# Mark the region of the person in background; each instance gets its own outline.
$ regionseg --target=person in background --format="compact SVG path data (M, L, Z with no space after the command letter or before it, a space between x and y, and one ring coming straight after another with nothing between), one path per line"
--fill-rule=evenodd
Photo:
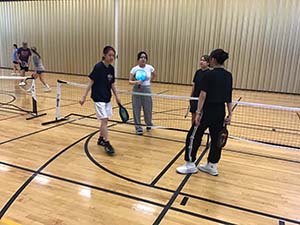
M200 94L200 87L203 77L210 71L209 66L209 55L203 55L202 57L201 55L199 66L200 64L200 69L197 70L194 76L193 81L193 85L191 95L191 97L195 97L198 98ZM190 111L192 115L192 124L194 123L196 115L196 113L198 102L197 100L191 100L190 103Z
M46 83L44 77L44 73L45 69L42 63L42 60L40 55L37 51L37 48L35 47L31 47L32 55L32 60L34 67L35 71L33 75L33 76L35 79L39 78L42 83L43 84L45 88L45 92L50 92L51 90L50 86ZM29 92L31 91L31 87L28 91Z
M154 67L148 64L147 65L148 56L146 52L142 51L137 54L137 65L131 69L129 77L129 83L133 85L133 92L151 94L151 82L156 78L156 73ZM133 93L132 98L132 103L134 120L136 132L137 135L143 135L143 129L141 125L141 108L143 108L144 115L144 119L147 127L146 128L147 131L150 131L152 126L153 126L152 121L152 97L150 96L134 95ZM141 70L145 75L145 79L141 80L136 79L136 73Z
M228 53L221 49L214 49L210 55L210 64L213 68L213 70L209 71L202 79L200 87L200 92L196 114L195 121L186 138L185 153L185 159L186 163L176 169L177 172L183 174L194 173L198 172L195 162L198 149L200 146L202 138L206 129L209 128L209 131L211 139L210 149L206 165L200 165L199 170L214 176L218 175L217 163L218 163L221 157L221 152L222 148L218 146L218 140L221 129L222 130L224 123L230 124L232 115L232 74L224 68L224 63L228 58ZM226 119L225 116L226 112L225 107L226 103L228 113ZM196 128L196 132L194 138L191 136Z
M21 75L23 77L25 77L26 71L27 73L29 69L29 65L31 60L31 54L32 56L30 49L29 50L27 42L23 42L22 45L22 47L18 49L17 54L17 60L20 65ZM26 84L25 80L23 80L18 84L21 86L26 86Z
M13 71L12 75L15 75L20 74L19 65L18 61L17 56L18 49L17 44L13 44Z

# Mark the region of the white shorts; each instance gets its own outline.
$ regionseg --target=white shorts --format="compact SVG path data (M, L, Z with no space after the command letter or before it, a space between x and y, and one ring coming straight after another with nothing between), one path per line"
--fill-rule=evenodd
M94 103L95 105L96 115L99 120L104 119L106 119L112 116L112 106L111 102L106 103L104 102L96 102Z

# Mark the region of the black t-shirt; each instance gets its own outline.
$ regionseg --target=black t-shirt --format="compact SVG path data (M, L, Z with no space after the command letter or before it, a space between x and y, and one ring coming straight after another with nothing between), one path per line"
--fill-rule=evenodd
M114 67L111 65L106 66L103 62L98 62L95 66L92 72L90 73L89 78L94 81L92 88L91 98L92 98L94 102L103 102L107 103L110 102L112 94L111 91L112 85L115 81L115 78Z
M217 113L218 111L224 113L224 103L231 103L232 101L232 74L228 71L223 68L216 68L206 73L202 80L200 87L200 91L201 89L207 93L206 98L204 105L204 110L215 112Z
M25 48L27 49L21 47L21 48L18 49L17 54L19 54L19 58L21 61L28 62L29 57L32 55L31 52L29 48Z
M204 70L198 69L200 70L197 70L195 74L193 80L194 85L195 83L194 90L192 96L193 97L199 97L201 91L200 87L201 87L202 80L206 73L207 73L211 70L208 69L203 71Z

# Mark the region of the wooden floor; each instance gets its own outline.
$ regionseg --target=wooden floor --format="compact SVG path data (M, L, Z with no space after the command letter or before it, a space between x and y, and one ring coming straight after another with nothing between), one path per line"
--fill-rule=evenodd
M64 79L84 83L86 78L68 75L49 74L47 78L53 89L51 93L45 93L38 81L38 109L48 115L31 120L26 120L27 114L6 105L0 107L0 225L22 224L37 225L82 224L86 225L160 224L196 225L209 224L251 224L255 225L300 224L300 151L290 150L230 139L223 152L219 167L219 177L213 177L200 172L196 174L184 176L175 173L175 168L183 163L184 132L155 129L140 136L135 135L133 126L112 122L109 129L111 141L117 153L112 157L106 155L102 148L96 145L99 123L96 119L73 115L66 121L41 127L42 122L53 120L55 116L55 91L56 79ZM241 95L245 101L300 107L300 96L288 95L278 95L245 91L235 91L234 96L236 100ZM76 113L94 116L94 110L91 102L87 102L86 106L80 107L77 102L81 92L77 91L63 90L62 114ZM14 92L9 95L0 94L1 101L8 102L24 109L30 109L31 96L14 84ZM153 84L153 92L182 95L188 95L191 87L162 84ZM198 158L203 164L206 160L205 145L199 149ZM118 83L120 89L131 90L126 81ZM130 110L130 97L122 96L123 104L127 104ZM12 71L0 69L0 75L8 75ZM177 117L171 114L164 114L162 120L167 121L167 117ZM113 119L118 119L116 108ZM161 109L165 103L161 103L157 110Z

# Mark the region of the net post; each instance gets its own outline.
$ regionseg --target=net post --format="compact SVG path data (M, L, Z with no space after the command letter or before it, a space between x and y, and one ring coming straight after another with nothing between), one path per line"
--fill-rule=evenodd
M67 84L67 82L61 80L57 80L56 93L56 111L55 120L50 121L46 122L44 122L40 125L48 125L54 123L56 123L67 120L67 116L61 118L61 117L60 113L61 114L60 110L61 106L61 85L63 84Z
M57 89L56 98L56 116L55 120L58 120L60 117L60 112L61 96L61 81L60 83L58 79L57 81L57 87L56 91Z
M46 115L46 113L40 114L38 114L37 105L36 88L35 82L35 78L32 78L31 92L32 98L32 113L31 111L32 116L25 119L28 120L29 120L39 117Z

